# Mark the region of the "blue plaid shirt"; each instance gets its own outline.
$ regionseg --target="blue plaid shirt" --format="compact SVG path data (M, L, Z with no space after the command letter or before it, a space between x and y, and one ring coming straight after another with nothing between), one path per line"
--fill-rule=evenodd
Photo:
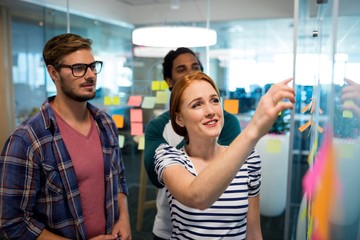
M37 114L20 125L8 139L0 156L0 227L9 238L16 239L36 239L44 228L54 233L70 239L87 239L80 198L80 194L73 163L62 138L52 109L49 104L55 97L51 97L44 102ZM88 108L95 121L100 137L104 161L106 214L106 233L110 234L114 225L119 218L118 193L128 194L125 176L125 171L119 146L117 129L111 117L99 109L88 103Z

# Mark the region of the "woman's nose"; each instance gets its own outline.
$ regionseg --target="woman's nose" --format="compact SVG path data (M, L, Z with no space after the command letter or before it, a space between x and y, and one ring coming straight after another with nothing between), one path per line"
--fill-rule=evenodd
M206 107L205 114L206 112L206 117L213 117L215 114L215 112L213 108L210 104L207 104Z

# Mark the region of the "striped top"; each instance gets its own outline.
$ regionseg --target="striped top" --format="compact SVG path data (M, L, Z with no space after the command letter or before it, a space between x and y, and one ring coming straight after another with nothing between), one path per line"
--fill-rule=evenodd
M259 194L261 179L261 162L260 157L254 150L250 155L226 190L214 204L209 208L204 210L200 210L185 206L176 200L166 188L168 202L169 200L173 229L171 239L237 239L245 239L246 235L246 216L248 208L248 197L253 197ZM184 147L179 150L167 144L161 144L156 151L155 160L155 170L159 177L159 181L163 184L162 175L165 168L175 164L184 166L190 173L196 177L197 173L189 157L186 153Z

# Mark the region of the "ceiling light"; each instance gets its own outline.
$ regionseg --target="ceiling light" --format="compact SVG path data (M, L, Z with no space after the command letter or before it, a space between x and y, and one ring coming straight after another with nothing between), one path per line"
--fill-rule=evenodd
M145 57L152 58L163 58L169 51L174 50L177 48L161 47L155 47L139 46L135 46L133 49L133 53L135 57L140 57L147 58Z
M154 27L144 27L135 29L132 34L132 40L133 44L137 45L153 47L202 47L215 45L217 41L217 32L211 29L198 27L180 26L156 26Z

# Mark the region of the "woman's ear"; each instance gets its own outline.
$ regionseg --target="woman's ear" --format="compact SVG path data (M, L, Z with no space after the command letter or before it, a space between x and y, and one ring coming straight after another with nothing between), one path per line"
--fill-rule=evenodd
M185 125L183 121L183 119L181 115L182 114L176 113L176 118L175 119L177 124L181 127L185 127Z

